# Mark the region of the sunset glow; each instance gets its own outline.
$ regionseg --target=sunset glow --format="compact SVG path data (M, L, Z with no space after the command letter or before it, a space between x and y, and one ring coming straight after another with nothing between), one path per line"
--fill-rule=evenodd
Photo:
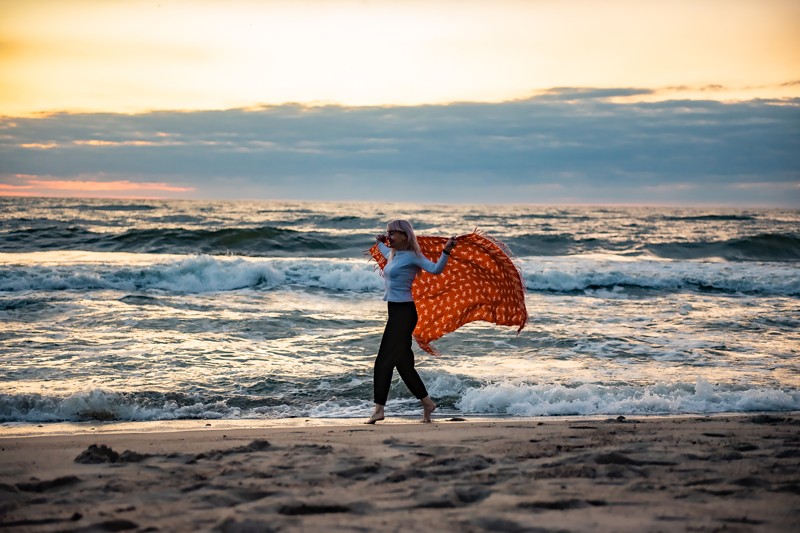
M740 203L792 205L798 202L797 115L800 109L800 4L795 0L607 0L414 0L392 1L358 0L30 0L0 4L0 195L88 195L203 198L383 199L374 183L399 178L416 180L403 194L413 201L421 191L434 199L443 193L439 184L454 180L466 184L452 201L587 203Z
M380 105L506 100L533 96L552 87L647 87L654 92L643 99L688 98L733 99L800 95L800 33L800 5L790 0L645 2L621 0L600 3L585 1L422 2L272 1L122 2L33 0L0 4L0 31L5 35L1 55L0 114L21 115L44 111L99 111L132 112L157 109L218 109L290 102Z
M43 177L18 175L16 184L7 184L0 183L0 196L72 196L76 195L88 197L152 198L159 198L171 196L167 193L185 193L194 190L194 188L171 185L166 183L140 182L134 182L127 180L120 180L104 181L79 178L71 180L48 179Z

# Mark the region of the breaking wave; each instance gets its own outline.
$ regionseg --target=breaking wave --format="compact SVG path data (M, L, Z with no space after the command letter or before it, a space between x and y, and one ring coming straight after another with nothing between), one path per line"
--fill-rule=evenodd
M140 266L130 266L122 262L112 263L40 264L0 267L0 291L120 290L125 291L163 290L187 293L214 292L247 289L267 290L279 288L310 287L335 291L376 292L382 290L382 280L374 271L375 265L363 259L305 258L251 258L200 255L184 257ZM688 290L715 291L761 295L800 295L800 278L793 264L768 263L749 264L745 267L727 263L703 263L687 261L618 261L575 257L546 259L527 258L519 261L527 288L532 291L565 292L596 291L600 289L616 290L626 288L674 291Z
M740 412L787 411L800 410L800 391L729 384L713 384L701 379L694 382L666 382L643 386L624 384L573 384L493 383L476 385L449 375L450 379L430 379L432 392L440 402L440 413L512 416L623 415L665 415ZM36 394L0 394L0 422L110 421L115 420L134 421L188 419L232 419L277 418L310 416L322 418L365 416L371 406L369 401L370 381L352 379L329 388L324 380L311 380L304 385L307 394L282 397L277 393L247 396L239 394L196 394L149 392L125 393L96 389L63 396ZM418 411L417 401L394 399L389 402L394 413L412 415Z

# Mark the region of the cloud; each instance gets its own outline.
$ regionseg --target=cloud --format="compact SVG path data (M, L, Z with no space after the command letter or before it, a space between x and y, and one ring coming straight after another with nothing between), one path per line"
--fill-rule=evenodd
M83 180L59 180L37 179L28 179L26 187L45 189L60 190L76 192L89 191L144 191L185 192L194 190L190 187L181 187L160 183L145 182L141 183L135 183L127 180L105 181Z
M543 92L542 96L537 97L538 100L543 100L549 97L554 97L559 100L597 99L601 99L619 97L628 97L654 94L656 92L650 89L630 88L585 88L560 87L549 89Z
M800 179L800 99L758 100L731 103L691 100L627 103L610 101L612 97L648 93L648 89L555 88L540 96L512 102L389 107L362 107L283 105L214 111L133 114L57 114L35 118L10 118L0 122L0 183L15 184L16 175L45 176L54 181L140 183L153 193L160 184L188 197L217 198L264 198L478 202L747 203L794 205L800 202L796 185ZM765 184L756 196L752 189L751 184ZM788 189L774 184L790 184Z
M135 182L127 180L109 180L78 178L74 179L55 179L46 176L42 177L33 175L18 175L13 177L14 183L0 183L0 196L40 196L44 195L59 196L108 196L134 198L146 197L151 198L169 196L174 196L169 193L184 193L194 191L193 187L176 186L165 183L143 182Z

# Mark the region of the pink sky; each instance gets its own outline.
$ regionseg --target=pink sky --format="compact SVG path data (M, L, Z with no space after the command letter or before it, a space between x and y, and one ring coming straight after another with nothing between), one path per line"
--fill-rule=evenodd
M105 181L94 179L78 178L74 180L52 179L45 177L26 175L17 175L18 184L0 184L0 196L61 196L68 197L72 196L122 198L159 198L180 197L180 194L169 193L182 193L194 191L194 187L177 186L161 182L134 182L127 180L119 180Z

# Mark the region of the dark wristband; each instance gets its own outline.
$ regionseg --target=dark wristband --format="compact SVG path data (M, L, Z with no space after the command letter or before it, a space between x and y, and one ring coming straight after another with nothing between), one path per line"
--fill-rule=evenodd
M451 255L449 254L451 253L443 249L443 253L447 255Z

